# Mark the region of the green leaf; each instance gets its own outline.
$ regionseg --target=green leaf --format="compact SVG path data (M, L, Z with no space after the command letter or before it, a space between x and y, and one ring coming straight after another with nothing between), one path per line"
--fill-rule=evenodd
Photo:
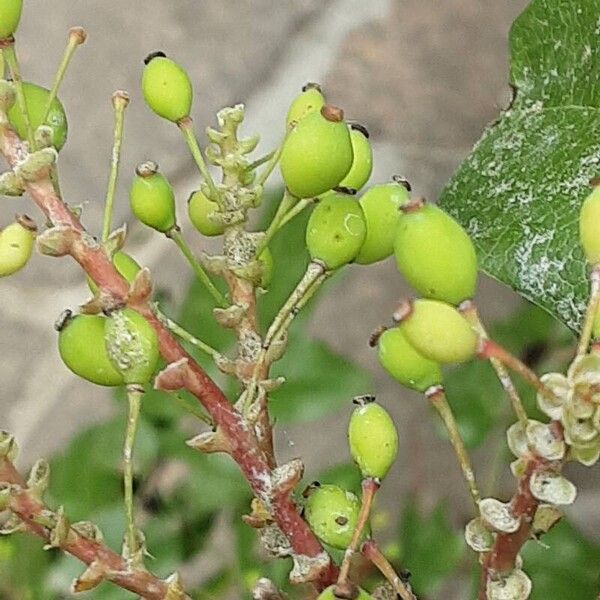
M588 287L584 259L578 240L578 213L582 201L589 191L588 181L600 173L600 45L598 41L600 26L597 3L586 0L535 0L514 24L511 34L511 78L517 94L513 105L485 133L443 192L440 203L468 229L476 245L482 269L550 312L574 331L579 327L586 303Z
M423 514L417 505L415 499L410 499L407 504L402 514L399 534L399 541L402 559L402 566L412 572L411 583L418 597L433 595L445 578L456 569L465 552L466 547L462 535L452 529L447 516L445 503L440 504L428 515Z
M564 519L542 538L542 543L530 542L526 544L522 553L525 572L532 578L533 590L529 600L561 600L569 598L580 600L596 600L600 591L600 545L593 543L582 536L580 532Z

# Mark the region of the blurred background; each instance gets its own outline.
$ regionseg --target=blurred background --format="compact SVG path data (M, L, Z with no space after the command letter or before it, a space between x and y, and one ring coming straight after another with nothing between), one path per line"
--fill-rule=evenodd
M183 229L196 251L215 248L190 230L185 221L185 199L198 185L197 173L175 128L153 116L142 102L139 87L143 57L159 48L186 67L195 85L194 118L199 132L214 122L216 109L242 101L247 108L244 132L262 134L257 156L274 149L282 135L287 107L306 81L320 81L329 101L344 108L347 117L364 124L371 133L376 158L372 184L388 180L393 173L407 177L416 193L433 200L487 125L509 101L507 36L511 23L527 4L524 0L295 0L175 1L142 0L89 2L26 0L17 48L26 80L50 86L70 25L84 25L90 36L75 58L60 95L69 116L69 142L61 154L60 170L64 195L71 204L83 206L83 221L92 232L99 232L112 142L112 91L125 88L132 98L126 117L124 156L114 223L129 222L128 252L152 271L165 309L202 338L225 350L232 343L210 323L210 305L197 285L188 285L189 270L170 242L129 219L126 189L136 163L155 159L175 186ZM290 356L276 368L290 379L273 401L280 461L300 455L305 461L307 478L359 487L358 475L348 463L345 431L353 394L374 392L395 417L400 435L400 456L379 497L374 529L390 555L412 571L414 585L422 598L455 600L470 598L475 559L462 540L462 529L470 517L469 499L452 454L423 398L401 389L383 373L366 342L371 331L389 318L398 298L411 294L390 260L368 268L355 266L333 280L294 327ZM51 502L64 505L73 520L89 518L102 524L107 539L118 548L122 531L119 468L123 405L107 391L77 380L59 361L53 322L63 309L77 307L89 295L81 273L71 262L36 256L25 271L0 283L0 349L5 367L0 371L0 428L14 432L22 449L18 462L24 469L40 456L52 459ZM196 456L183 443L199 426L166 396L149 394L138 447L138 491L152 559L148 566L164 576L182 563L184 578L198 598L247 598L251 584L261 573L283 582L290 565L267 560L257 549L254 532L239 522L239 515L248 508L249 495L233 464L215 457ZM596 599L600 549L592 537L600 531L596 484L589 471L571 471L581 493L571 518L545 540L549 547L533 544L526 558L536 586L534 599ZM448 373L449 396L473 455L483 492L507 499L514 488L504 434L512 416L487 365L472 364ZM560 368L569 355L570 334L500 284L483 277L478 301L484 318L500 340L540 370ZM76 562L42 551L37 542L14 536L0 541L0 599L65 599L69 581L79 572ZM301 219L281 233L274 244L275 282L263 299L265 320L277 309L302 272L305 260ZM257 225L273 210L282 190L275 176ZM131 596L104 586L87 597L114 600ZM4 215L24 210L18 201L3 201Z

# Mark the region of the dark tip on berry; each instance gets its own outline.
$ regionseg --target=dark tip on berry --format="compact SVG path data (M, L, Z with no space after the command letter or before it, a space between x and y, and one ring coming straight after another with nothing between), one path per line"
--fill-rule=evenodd
M342 109L331 105L326 105L321 108L321 115L326 119L332 122L342 122L344 118L344 113Z
M153 161L146 161L139 164L136 168L136 174L141 177L149 177L155 174L159 171L159 165Z
M373 348L377 346L380 338L383 333L388 329L386 325L380 325L370 334L368 342L369 347Z
M367 139L371 136L370 135L366 127L359 123L353 122L349 124L349 125L352 130L355 130L361 132Z
M65 309L59 316L55 322L54 327L56 331L60 332L67 324L71 320L73 313L71 309Z
M162 51L155 51L147 55L143 62L146 66L147 65L154 59L160 57L165 58L168 56Z
M393 175L392 177L392 181L398 184L402 185L410 192L412 191L412 187L408 180L404 177L399 175Z
M357 190L354 188L347 187L343 186L338 186L333 188L333 191L344 194L354 196L357 194Z
M376 396L375 396L371 394L366 394L364 395L359 395L354 397L352 401L355 404L359 406L365 406L376 401Z
M38 228L37 225L33 219L27 215L15 215L16 221L24 228L34 233L37 232Z
M311 89L315 89L320 92L322 92L322 88L321 88L320 84L319 84L315 82L307 82L306 84L302 86L302 92L305 92Z
M347 524L348 522L348 518L344 516L341 515L335 518L336 525L337 524L343 526Z
M314 481L311 483L303 490L302 495L303 498L308 498L312 492L316 489L320 488L321 485L319 481Z
M594 188L599 187L600 187L600 175L599 177L595 177L590 180L589 185Z

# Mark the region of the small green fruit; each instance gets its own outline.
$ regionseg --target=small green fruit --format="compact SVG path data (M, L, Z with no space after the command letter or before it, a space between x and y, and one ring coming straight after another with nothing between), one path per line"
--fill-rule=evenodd
M475 354L478 340L477 336L466 319L451 305L441 301L425 299L420 299L413 302L411 312L402 320L400 328L409 342L420 354L433 361L440 363L454 363L461 362L471 359Z
M53 132L52 145L59 151L65 144L67 137L68 127L66 114L63 105L57 97L52 101L46 122L42 121L50 94L49 90L34 83L23 82L23 90L31 126L34 132L40 126L45 124L50 126ZM21 110L16 102L8 112L9 122L21 139L27 139L27 131Z
M58 344L60 356L67 367L75 374L90 382L105 386L118 386L123 385L124 379L122 375L113 365L107 351L105 341L105 330L108 319L100 315L78 315L71 318L70 314L59 328Z
M132 283L136 276L141 269L140 265L129 255L122 251L117 251L113 256L112 261L117 271L128 283ZM95 283L88 276L87 280L88 286L94 295L98 289Z
M336 192L328 195L320 201L312 213L307 225L306 236L306 242L308 250L312 259L317 259L323 262L328 270L332 270L350 262L356 257L364 241L366 233L366 225L362 210L355 198Z
M352 145L349 130L343 119L343 111L338 108L326 105L319 111L311 113L301 120L288 134L281 153L280 166L283 179L290 193L299 198L310 198L315 197L337 186L351 168L353 159Z
M187 73L184 69L161 52L154 52L145 59L145 67L142 78L142 89L145 100L151 110L161 117L173 122L177 122L184 118L189 116L191 109L193 94L191 82Z
M156 333L146 319L134 310L126 308L126 309L114 311L106 323L105 338L106 348L110 359L115 368L121 373L126 384L145 384L150 380L156 369L159 356L158 341Z
M432 386L441 384L443 380L442 372L439 364L423 356L413 348L400 328L396 327L385 331L378 339L378 355L379 361L386 371L395 379L403 385L418 392L423 392Z
M351 454L359 468L364 478L370 477L380 480L385 477L396 458L398 449L398 434L392 419L387 411L380 405L374 402L374 398L370 397L354 410L349 423L348 437Z
M267 289L269 286L272 279L274 263L272 254L269 248L265 246L265 249L259 255L258 259L261 264L263 269L261 278L260 285L263 289Z
M221 235L225 229L224 225L213 220L212 216L219 212L219 207L216 203L208 199L202 191L199 190L192 193L188 200L188 214L191 222L194 226L201 234L209 237Z
M339 598L334 594L335 586L333 585L324 590L318 597L317 600L339 600ZM358 595L354 600L372 600L372 596L365 591L361 588L358 588Z
M0 0L0 40L10 38L16 31L21 17L22 7L22 0ZM3 75L0 71L0 77Z
M359 201L364 213L367 229L365 241L356 259L359 264L371 264L382 260L390 256L393 252L396 229L401 217L400 207L409 202L409 191L403 184L393 183L376 185L368 189Z
M305 505L305 517L310 527L317 537L324 543L339 549L347 548L351 540L357 521L360 509L360 503L357 497L352 493L334 485L322 485L312 491Z
M349 171L339 184L339 186L350 188L358 191L366 184L371 175L373 167L373 155L368 132L362 125L356 124L350 124L350 134L353 152L353 160L352 165Z
M325 99L318 84L314 83L307 83L303 88L301 93L292 102L288 111L286 119L286 124L288 128L293 126L309 114L320 110L325 104Z
M394 243L394 251L398 270L415 289L425 297L455 304L474 297L477 278L477 258L472 241L461 225L445 212L436 206L424 203L418 207L407 209L402 215L397 228Z
M580 241L582 245L587 261L592 265L600 264L600 186L595 186L591 193L586 197L581 208L579 222Z
M27 226L29 221L22 222L18 221L7 226L4 230L0 231L0 277L12 275L22 269L27 263L32 255L35 238L35 228Z
M175 208L175 202L173 190L169 182L158 170L158 165L150 161L138 166L130 188L130 203L132 211L136 218L146 225L160 232L168 232L176 225Z

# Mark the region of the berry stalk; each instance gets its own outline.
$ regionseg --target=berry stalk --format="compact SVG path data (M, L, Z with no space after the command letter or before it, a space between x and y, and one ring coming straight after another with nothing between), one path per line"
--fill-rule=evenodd
M368 540L363 545L361 549L363 556L371 562L381 573L392 586L393 589L402 600L417 600L409 585L399 576L373 540Z
M590 297L588 303L581 333L578 343L576 356L579 357L586 353L590 342L594 323L600 304L600 265L594 265L590 275L591 288Z

